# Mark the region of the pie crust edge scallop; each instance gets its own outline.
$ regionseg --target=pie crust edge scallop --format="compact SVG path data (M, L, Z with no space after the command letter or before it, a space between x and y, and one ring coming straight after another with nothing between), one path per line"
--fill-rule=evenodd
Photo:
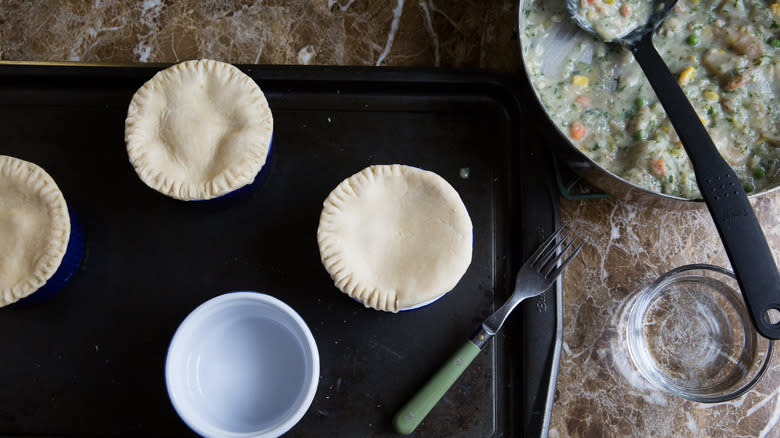
M26 276L27 279L15 285L3 287L0 291L0 307L13 303L35 292L51 278L59 267L67 250L71 227L67 204L62 193L53 178L43 169L37 165L17 158L0 155L0 178L14 179L20 185L25 185L33 192L37 192L45 210L49 211L52 217L49 233L50 238L39 261Z
M145 184L163 194L184 201L213 199L238 189L253 182L260 170L265 165L271 144L273 131L273 117L265 95L255 81L236 67L228 63L206 59L181 62L158 72L148 81L141 86L132 97L125 122L125 141L129 159L139 177ZM257 105L262 116L253 128L257 130L259 135L251 153L210 180L193 183L182 182L167 175L165 169L144 153L145 137L152 134L144 133L139 121L143 118L157 116L143 112L145 104L156 93L167 93L168 87L175 84L183 70L191 70L201 74L226 74L229 81L246 90L251 96L253 105Z
M394 164L392 165L376 165L370 166L342 181L328 196L324 201L317 232L318 245L322 262L337 287L344 293L368 307L393 313L418 306L435 300L449 292L461 279L471 262L473 247L472 224L465 205L456 190L443 178L436 173L405 165ZM374 182L377 176L392 175L424 179L429 184L436 186L443 197L443 201L448 203L461 213L463 228L468 230L468 252L460 254L462 269L449 276L449 281L441 285L442 290L434 297L424 297L401 305L402 299L398 297L396 291L386 291L355 279L356 275L343 261L337 235L328 224L332 218L340 213L340 207L346 198L358 196L356 187Z

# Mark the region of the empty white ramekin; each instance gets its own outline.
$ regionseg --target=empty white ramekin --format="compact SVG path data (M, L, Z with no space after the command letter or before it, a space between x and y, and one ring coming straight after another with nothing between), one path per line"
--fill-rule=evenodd
M265 437L277 437L292 428L306 413L314 397L319 379L319 356L315 341L308 327L301 317L285 303L271 296L254 292L232 292L214 298L197 307L180 325L170 343L165 366L165 376L168 393L175 410L186 424L197 433L206 437L254 438Z

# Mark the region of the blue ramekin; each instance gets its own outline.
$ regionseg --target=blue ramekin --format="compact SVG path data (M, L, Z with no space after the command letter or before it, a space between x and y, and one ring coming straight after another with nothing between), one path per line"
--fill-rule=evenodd
M65 254L58 268L45 284L36 291L18 301L18 303L36 303L44 300L52 296L64 288L70 281L77 270L80 264L84 254L84 236L81 224L72 207L68 203L68 210L70 221L70 234Z

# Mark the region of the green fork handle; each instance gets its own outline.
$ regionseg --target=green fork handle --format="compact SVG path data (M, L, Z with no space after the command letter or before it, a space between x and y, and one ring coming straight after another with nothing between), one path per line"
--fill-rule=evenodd
M481 350L473 341L467 340L460 348L418 392L398 411L393 420L394 427L397 432L406 435L412 433L419 424L460 376Z

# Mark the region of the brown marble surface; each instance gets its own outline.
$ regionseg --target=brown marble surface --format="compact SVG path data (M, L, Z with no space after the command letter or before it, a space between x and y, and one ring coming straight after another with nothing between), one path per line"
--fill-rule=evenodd
M515 72L520 64L518 41L513 36L517 13L516 1L395 0L187 1L146 0L140 3L115 0L76 1L4 1L0 2L0 57L4 60L107 62L170 62L205 57L236 63L315 64L487 68ZM561 201L563 218L574 222L591 236L582 256L571 265L564 278L564 343L550 433L552 437L646 436L780 436L780 363L776 362L754 390L731 402L708 405L689 402L652 389L615 351L615 315L632 292L672 267L698 262L729 266L707 211L659 210L616 200ZM777 260L780 250L780 192L760 198L754 205Z

